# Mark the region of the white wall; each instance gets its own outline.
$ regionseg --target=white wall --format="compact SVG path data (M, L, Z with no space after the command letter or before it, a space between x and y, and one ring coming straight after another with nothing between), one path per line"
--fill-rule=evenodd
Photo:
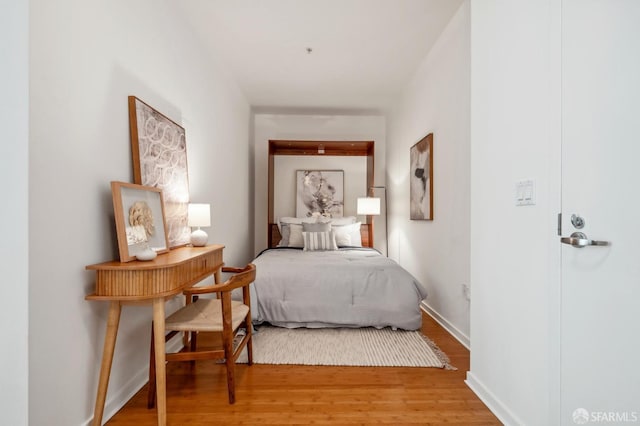
M381 115L336 115L320 114L316 115L255 113L253 118L255 185L254 206L255 250L256 254L267 247L268 172L268 141L272 139L295 140L375 141L374 185L384 185L385 153L386 138L385 118ZM384 235L380 235L376 232L374 239L376 248L385 245ZM318 167L323 167L328 163L320 157Z
M470 54L469 3L465 2L449 23L403 93L389 120L389 133L387 145L387 179L389 191L390 255L428 288L426 306L429 312L463 343L469 345L469 302L465 295L463 284L469 284L470 186L469 170L470 146L469 140ZM432 131L434 135L433 183L434 221L409 221L409 148Z
M20 426L29 424L28 417L28 228L28 84L28 2L24 1L3 2L0 17L0 104L0 126L3 130L3 135L0 139L0 181L5 182L0 213L0 232L2 239L0 246L0 269L3 275L0 296L4 302L0 314L0 329L4 340L0 350L0 424Z
M101 302L86 302L83 297L92 292L94 276L84 266L118 257L109 184L111 180L133 181L127 102L127 95L136 95L186 128L191 200L212 203L213 213L210 241L226 244L225 263L232 264L247 262L252 258L251 214L252 184L249 168L249 135L250 109L242 94L220 65L208 62L189 28L183 24L170 2L110 0L81 2L69 0L35 0L30 2L30 89L30 162L29 166L30 236L30 316L29 408L30 424L67 426L86 423L92 416L108 306ZM126 306L123 310L106 407L107 416L114 413L146 380L151 308Z
M555 394L549 350L554 344L549 320L553 303L552 284L558 282L553 278L551 238L557 249L555 213L559 212L557 193L558 182L552 179L557 167L559 140L557 121L558 40L554 39L557 0L472 0L471 5L472 72L471 83L471 275L472 293L471 316L471 367L467 382L506 424L544 425L557 423L550 414ZM514 202L515 182L524 179L535 179L537 203L533 206L516 207Z

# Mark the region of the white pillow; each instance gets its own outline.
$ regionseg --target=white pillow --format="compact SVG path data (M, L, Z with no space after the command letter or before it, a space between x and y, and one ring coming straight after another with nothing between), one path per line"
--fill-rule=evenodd
M355 224L357 220L358 219L354 216L344 216L346 217L332 218L331 224L338 226L344 225Z
M277 224L281 237L278 247L285 247L289 246L289 237L290 233L289 224L316 223L316 219L312 217L299 218L295 217L283 217L277 220Z
M330 232L302 232L304 243L303 251L318 251L337 250L338 248L336 244L335 236L333 232L329 231Z
M330 223L333 225L339 226L352 224L356 223L356 219L357 220L355 216L347 216L343 217L329 218L322 217L318 218L318 222L321 223Z
M336 242L339 247L349 246L356 247L362 247L361 235L360 231L361 227L361 222L357 222L349 225L336 225L332 222L332 230L336 236Z
M331 231L331 223L304 223L302 224L303 230L303 232L327 232Z
M287 247L293 247L304 248L304 242L302 232L303 234L303 226L296 224L289 224L289 238L288 242Z
M349 233L339 231L337 232L334 231L335 238L337 246L340 247L348 247L352 245L351 242L351 237Z
M290 224L315 223L316 223L316 217L306 217L302 218L294 217L282 217L276 220L281 235L283 231L283 226Z

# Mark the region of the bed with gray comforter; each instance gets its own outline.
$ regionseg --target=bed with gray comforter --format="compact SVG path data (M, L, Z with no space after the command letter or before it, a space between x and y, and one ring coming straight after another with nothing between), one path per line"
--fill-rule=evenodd
M365 248L343 248L331 251L305 251L293 248L276 248L263 251L253 262L257 266L256 279L251 288L252 297L251 306L253 319L256 324L267 322L273 325L292 328L299 327L391 327L409 330L419 329L421 324L420 302L426 297L426 291L418 281L394 261L380 254L377 250Z

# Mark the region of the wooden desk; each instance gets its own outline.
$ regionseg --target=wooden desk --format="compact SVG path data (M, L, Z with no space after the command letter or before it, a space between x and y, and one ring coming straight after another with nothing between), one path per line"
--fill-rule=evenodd
M223 245L210 245L205 247L182 247L160 255L152 261L134 261L126 263L115 261L86 266L86 270L96 270L96 285L94 294L86 296L86 300L110 302L93 422L94 426L101 426L122 305L127 304L153 304L155 362L156 374L157 408L158 426L164 426L166 422L165 330L165 301L213 274L216 283L220 283L220 271L223 264Z

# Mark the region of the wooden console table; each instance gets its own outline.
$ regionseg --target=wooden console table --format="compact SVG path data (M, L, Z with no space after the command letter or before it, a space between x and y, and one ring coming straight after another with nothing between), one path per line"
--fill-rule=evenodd
M223 264L223 245L210 245L205 247L182 247L160 255L152 261L134 261L126 263L115 261L86 266L86 269L96 271L95 293L87 296L85 300L110 302L93 422L94 426L101 426L122 305L127 304L153 304L155 363L156 372L157 408L158 426L166 425L165 329L165 301L207 277L213 275L216 283L220 283L220 271Z

